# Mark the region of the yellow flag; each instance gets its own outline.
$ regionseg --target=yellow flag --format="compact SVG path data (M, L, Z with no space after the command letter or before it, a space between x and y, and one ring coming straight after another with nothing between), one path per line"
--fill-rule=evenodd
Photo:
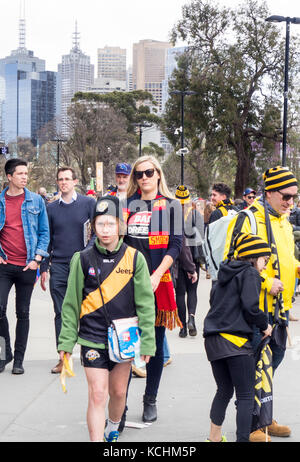
M66 354L64 354L62 371L61 370L60 379L63 391L65 393L67 392L66 387L66 378L69 377L74 377L75 375L73 371L73 361L71 356L69 360L68 360L66 356Z

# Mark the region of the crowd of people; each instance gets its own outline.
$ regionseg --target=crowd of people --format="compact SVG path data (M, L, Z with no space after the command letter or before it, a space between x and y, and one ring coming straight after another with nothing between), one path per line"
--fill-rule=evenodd
M58 375L71 356L76 342L81 346L81 363L84 368L88 389L87 422L91 441L115 442L124 428L132 373L146 378L143 400L142 421L154 422L158 419L157 400L164 366L171 360L165 330L178 328L180 338L203 334L205 348L217 389L210 411L211 426L208 442L225 442L222 429L228 404L235 390L237 419L236 442L266 441L264 427L252 432L252 418L254 401L255 357L263 339L268 337L273 359L273 373L284 360L285 347L279 344L273 333L278 311L285 328L288 324L290 307L297 291L299 266L300 220L297 198L297 179L286 167L269 168L263 176L264 186L260 194L250 187L245 188L242 200L233 200L230 186L221 182L212 185L209 199L192 198L187 187L180 184L173 195L169 190L160 164L154 156L142 156L133 164L117 163L115 182L101 198L91 189L84 195L75 191L78 181L75 170L68 166L57 168L58 193L51 200L42 186L36 194L27 189L28 171L26 162L16 158L8 160L5 165L7 184L0 196L0 337L4 339L5 350L0 357L0 374L13 361L12 374L24 374L24 360L29 331L30 298L39 273L41 287L46 292L48 279L54 310L54 325L58 362L50 371ZM140 357L137 361L116 363L109 356L107 346L108 311L112 320L137 316L141 333ZM211 267L204 250L205 237L216 223L226 226L221 260L217 266L217 276L211 281L210 308L205 318L202 333L196 325L197 293L200 270L206 271L206 279L211 279ZM15 343L12 349L6 312L9 293L14 284L16 291L16 326ZM268 436L289 436L291 429L273 420L268 427ZM104 415L109 397L108 418Z

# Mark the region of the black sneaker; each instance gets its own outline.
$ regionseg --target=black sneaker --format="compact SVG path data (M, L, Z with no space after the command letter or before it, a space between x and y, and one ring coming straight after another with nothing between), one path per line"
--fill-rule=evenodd
M13 365L12 374L17 375L25 374L23 373L25 372L22 364L22 360L15 360Z
M186 327L182 327L180 330L179 335L179 337L183 338L187 337L187 329Z
M3 360L0 360L0 373L4 371L7 364L13 360L13 355L11 355L13 354L9 355L7 359Z
M196 336L197 334L197 330L195 324L195 316L193 315L189 315L188 323L187 326L189 331L189 335L192 336Z

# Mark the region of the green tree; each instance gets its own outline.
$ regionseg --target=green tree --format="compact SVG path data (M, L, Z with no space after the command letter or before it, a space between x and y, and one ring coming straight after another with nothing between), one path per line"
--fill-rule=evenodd
M191 153L187 162L195 170L201 162L197 157L202 155L202 162L210 167L208 175L224 178L224 167L231 157L235 168L234 175L235 196L240 197L245 187L253 177L252 173L256 170L256 151L252 149L254 143L264 146L264 151L267 156L274 151L274 146L282 137L281 119L284 55L284 39L278 27L264 21L270 14L265 2L248 0L236 9L221 7L208 0L194 0L182 8L182 19L173 27L172 38L174 44L179 38L188 44L188 50L181 59L170 83L170 89L189 90L197 91L197 95L185 97L185 136ZM167 103L166 114L163 123L164 130L173 145L179 144L174 135L174 128L180 126L180 101L175 95ZM294 36L290 51L290 101L292 102L294 77L299 67L296 63L297 49L299 42ZM200 176L208 174L202 170L198 175L198 184L201 184Z
M72 101L83 101L94 102L101 104L108 105L124 116L127 122L127 132L134 133L136 124L147 122L159 125L161 118L157 116L155 107L157 105L150 93L142 90L137 90L130 92L120 92L116 91L105 94L89 93L77 92Z
M158 159L163 160L165 153L164 149L155 143L153 142L149 142L149 145L142 148L142 155L153 155L157 157Z
M127 122L125 116L110 106L91 100L81 100L81 102L76 102L71 105L68 110L67 127L69 136L63 147L61 154L62 159L67 165L74 166L78 172L81 185L84 190L90 182L90 176L89 169L91 169L91 176L95 177L96 162L103 162L104 166L104 184L108 183L112 181L114 174L114 167L117 162L128 160L129 161L138 155L135 146L135 136L127 131Z

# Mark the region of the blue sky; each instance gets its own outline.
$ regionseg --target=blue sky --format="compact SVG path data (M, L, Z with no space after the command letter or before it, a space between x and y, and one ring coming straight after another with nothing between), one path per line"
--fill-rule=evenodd
M128 50L128 61L131 61L131 52L133 43L143 39L168 40L170 31L175 23L180 19L182 6L190 2L185 0L47 0L26 0L25 6L26 28L26 47L34 52L36 56L46 60L47 70L56 71L62 55L68 53L72 45L72 34L75 28L75 21L78 20L78 29L81 35L80 43L83 51L91 56L92 62L96 67L96 58L97 48L107 45L120 46ZM1 10L0 51L0 58L7 56L14 49L18 47L18 22L20 15L20 0L0 0ZM267 0L271 14L300 17L300 0ZM219 4L230 6L238 5L241 0L219 0ZM284 25L279 25L282 29L284 35ZM293 28L300 30L300 25Z

